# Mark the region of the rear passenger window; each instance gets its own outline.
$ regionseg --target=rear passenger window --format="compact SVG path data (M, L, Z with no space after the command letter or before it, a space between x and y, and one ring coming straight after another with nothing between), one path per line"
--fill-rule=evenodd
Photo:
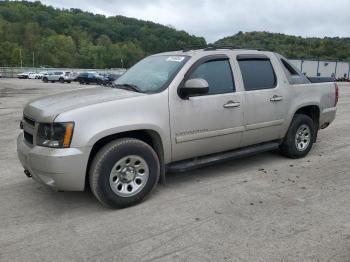
M299 74L297 72L286 60L282 59L281 58L282 64L283 64L285 69L287 70L290 75L294 75L298 76Z
M233 92L235 91L234 81L233 78L229 61L226 59L224 60L214 60L206 62L198 66L192 73L189 78L190 79L200 78L204 79L208 82L209 86L209 90L208 94L219 94Z
M270 60L266 59L248 59L246 60L238 60L243 79L245 90L248 91L264 89L271 89L275 87L277 82L275 74L272 66Z

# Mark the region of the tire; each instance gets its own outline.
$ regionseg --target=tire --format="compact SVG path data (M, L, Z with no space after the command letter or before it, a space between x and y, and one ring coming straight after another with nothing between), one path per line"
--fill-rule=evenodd
M283 142L280 147L281 153L286 156L293 159L305 157L310 151L315 140L317 130L316 130L314 121L308 116L303 114L296 114L293 119L286 136Z
M48 79L45 77L44 76L43 81L44 83L48 83Z
M70 79L69 81L68 79L67 83L71 83Z
M51 83L55 83L55 81L51 81Z
M64 83L64 79L63 78L59 78L59 81L60 83Z
M103 205L114 208L125 208L139 203L147 196L148 196L155 187L159 179L160 171L160 166L158 157L152 147L140 140L131 138L123 138L111 142L106 145L97 153L92 162L89 172L89 181L90 187L94 195ZM130 172L122 171L131 168Z

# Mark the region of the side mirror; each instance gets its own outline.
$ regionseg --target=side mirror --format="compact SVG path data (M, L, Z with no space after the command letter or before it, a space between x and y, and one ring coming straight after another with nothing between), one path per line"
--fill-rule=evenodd
M209 89L209 85L207 81L203 79L199 78L195 78L197 79L191 79L187 80L183 86L181 87L179 91L180 97L185 98L186 98L193 95L199 95L208 93Z

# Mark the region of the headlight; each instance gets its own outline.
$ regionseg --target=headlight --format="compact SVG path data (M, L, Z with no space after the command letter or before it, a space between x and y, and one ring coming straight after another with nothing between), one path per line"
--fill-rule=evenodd
M38 127L37 135L36 144L40 146L58 148L69 148L70 146L73 133L74 126L74 122L69 122L65 123L40 123Z

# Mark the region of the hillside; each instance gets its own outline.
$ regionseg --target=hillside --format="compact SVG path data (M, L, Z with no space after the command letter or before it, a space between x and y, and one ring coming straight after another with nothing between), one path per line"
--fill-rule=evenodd
M86 12L77 9L63 10L43 5L39 2L0 1L0 65L20 66L20 51L23 58L23 66L31 66L34 51L35 66L46 65L60 67L102 68L121 67L122 63L127 67L146 55L164 51L181 49L192 46L202 46L206 45L204 38L192 36L183 31L179 31L169 27L154 23L121 16L107 17Z
M262 32L239 32L238 34L218 40L214 45L221 46L233 46L237 48L260 48L272 51L275 51L289 58L297 58L329 60L339 60L350 61L350 38L337 38L339 37L331 38L328 37L324 38L305 38L276 33Z

